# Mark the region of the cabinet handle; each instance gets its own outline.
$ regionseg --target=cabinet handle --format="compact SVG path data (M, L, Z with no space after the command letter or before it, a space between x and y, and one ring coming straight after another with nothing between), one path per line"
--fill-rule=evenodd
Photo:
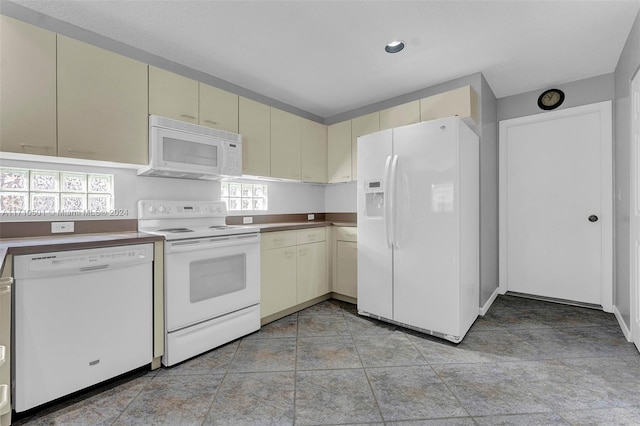
M85 154L90 155L94 155L95 153L94 151L86 150L80 150L69 148L68 147L67 152L72 153Z
M340 178L347 179L348 179L352 176L348 175L344 175Z
M194 120L197 118L195 117L190 115L182 114L179 116L186 118Z
M209 123L215 125L219 124L218 123L218 122L206 119L204 121L205 123Z
M308 241L315 241L317 236L315 235L308 235L307 237Z
M40 145L30 144L21 143L19 144L23 151L27 148L43 149L47 151L48 151L54 148L44 145Z
M295 253L294 251L285 251L285 258L289 258L288 259L293 257Z
M298 252L299 255L303 256L307 255L309 250L307 249L299 249Z

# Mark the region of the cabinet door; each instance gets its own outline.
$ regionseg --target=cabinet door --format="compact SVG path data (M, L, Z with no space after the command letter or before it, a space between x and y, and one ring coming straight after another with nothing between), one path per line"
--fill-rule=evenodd
M300 133L300 117L275 108L271 108L271 176L280 178L301 180Z
M266 105L241 97L239 99L239 132L242 136L242 148L243 174L268 177L271 172L271 141L270 137L271 133L270 107Z
M327 183L327 126L307 119L301 119L301 135L300 139L301 147L301 165L302 181L309 182Z
M376 132L380 130L380 115L378 111L373 113L358 117L351 120L352 124L351 158L352 166L352 179L357 180L357 137Z
M58 156L140 164L146 164L148 160L148 90L147 65L132 59L62 36L58 34L58 71L57 75L58 91Z
M350 120L328 126L328 183L348 182L352 180L351 141L351 120Z
M357 242L337 241L336 244L336 281L334 287L334 291L337 293L355 298L357 297Z
M153 66L149 66L149 114L161 116L177 120L198 124L199 92L199 85L197 81L185 77Z
M296 281L296 246L286 247L261 251L261 317L263 318L294 306L297 304Z
M380 111L380 130L384 130L420 122L420 100L410 102Z
M209 85L199 83L199 124L201 125L231 132L238 133L238 95L233 94Z
M330 292L327 276L326 247L325 241L300 245L297 246L297 303L301 303Z
M470 86L465 86L460 88L425 98L420 100L420 105L421 121L425 121L452 116L456 115L465 120L470 119L472 124L478 123L477 99L477 95L474 89Z
M0 151L56 156L56 34L52 32L0 15L0 61L1 65L0 80Z

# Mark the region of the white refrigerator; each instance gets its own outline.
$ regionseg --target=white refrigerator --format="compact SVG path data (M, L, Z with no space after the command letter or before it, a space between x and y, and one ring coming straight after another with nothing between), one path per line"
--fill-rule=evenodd
M476 319L479 311L479 139L458 117L449 117L382 131L358 138L357 187L358 262L357 289L359 314L399 325L459 343Z

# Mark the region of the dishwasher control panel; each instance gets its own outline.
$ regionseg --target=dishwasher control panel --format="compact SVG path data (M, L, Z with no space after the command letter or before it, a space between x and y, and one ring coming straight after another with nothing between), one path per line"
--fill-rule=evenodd
M47 272L51 273L74 270L81 272L124 266L133 263L138 263L145 260L151 261L153 257L152 245L148 244L143 245L137 245L103 248L88 249L69 251L42 253L30 255L16 256L15 261L19 264L24 264L28 272ZM23 268L16 268L16 271Z

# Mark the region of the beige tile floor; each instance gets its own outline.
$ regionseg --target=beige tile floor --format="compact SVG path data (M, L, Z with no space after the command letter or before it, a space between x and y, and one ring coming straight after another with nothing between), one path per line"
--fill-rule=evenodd
M355 306L331 299L263 327L260 331L171 368L137 374L35 412L13 423L24 425L57 424L92 425L304 425L357 424L416 425L538 425L596 424L640 425L640 353L625 340L613 315L599 311L509 296L500 296L485 316L478 319L461 344L457 345L358 316Z

